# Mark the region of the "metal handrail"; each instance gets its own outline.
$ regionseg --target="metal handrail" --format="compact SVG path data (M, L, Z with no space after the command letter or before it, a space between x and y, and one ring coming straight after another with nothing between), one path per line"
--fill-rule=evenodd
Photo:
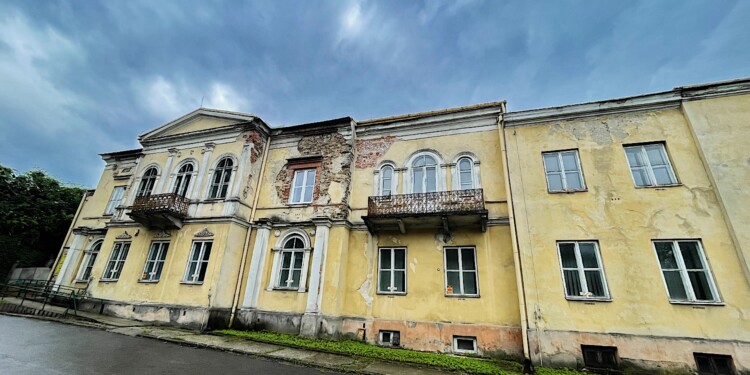
M72 308L76 317L78 306L80 301L87 299L84 288L74 288L60 285L56 285L51 281L43 280L18 279L14 280L10 280L0 283L1 289L0 300L12 294L17 298L21 298L21 307L27 299L43 303L41 311L44 311L46 305L58 299L62 299L65 303L66 309L64 315L67 315L69 310Z

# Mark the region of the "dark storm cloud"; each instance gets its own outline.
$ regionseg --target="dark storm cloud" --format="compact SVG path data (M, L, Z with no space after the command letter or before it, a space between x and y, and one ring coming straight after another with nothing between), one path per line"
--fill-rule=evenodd
M750 76L750 29L744 24L750 13L749 3L694 1L589 2L401 1L275 1L247 2L157 1L13 1L0 4L0 162L21 171L39 167L68 182L94 186L102 166L96 153L137 147L136 136L202 105L253 113L276 126L349 115L361 119L506 99L513 110L610 98L669 89L674 86Z

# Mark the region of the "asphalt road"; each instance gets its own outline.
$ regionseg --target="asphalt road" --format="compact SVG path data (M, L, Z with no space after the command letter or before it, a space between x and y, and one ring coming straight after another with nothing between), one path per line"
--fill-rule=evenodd
M286 375L311 374L334 374L330 372L236 354L206 349L192 348L145 338L131 337L99 330L27 318L0 315L0 374L180 374L282 374Z

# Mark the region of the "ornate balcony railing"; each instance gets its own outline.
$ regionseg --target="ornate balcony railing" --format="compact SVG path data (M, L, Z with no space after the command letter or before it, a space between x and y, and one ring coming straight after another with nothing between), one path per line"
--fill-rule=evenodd
M156 214L169 213L183 217L187 215L189 203L189 199L173 193L168 193L166 194L159 194L146 196L136 197L131 210L131 214Z
M384 196L370 196L368 202L368 216L372 217L389 216L400 216L453 214L481 212L485 209L482 189L463 190Z

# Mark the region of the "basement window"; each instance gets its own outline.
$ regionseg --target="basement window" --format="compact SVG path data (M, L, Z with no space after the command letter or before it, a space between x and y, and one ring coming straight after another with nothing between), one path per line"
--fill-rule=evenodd
M400 346L400 331L393 331L381 330L379 333L379 342L381 345L392 346Z
M599 346L583 345L581 346L585 367L589 369L608 370L617 370L619 366L617 358L617 347Z
M477 344L476 337L472 337L454 336L453 339L453 348L454 352L459 353L472 353L477 354Z
M705 374L712 375L726 374L731 375L736 374L731 356L714 354L694 353L694 356L699 374L701 375Z

